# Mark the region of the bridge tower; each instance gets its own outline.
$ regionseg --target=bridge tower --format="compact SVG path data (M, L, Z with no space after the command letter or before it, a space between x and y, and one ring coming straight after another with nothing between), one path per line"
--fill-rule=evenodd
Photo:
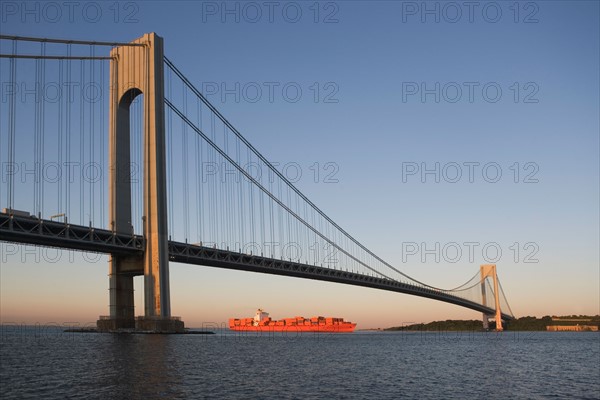
M127 257L112 255L109 264L110 318L97 321L100 330L137 329L163 331L182 331L184 323L171 317L170 304L166 180L163 39L153 32L133 41L130 46L115 47L111 52L110 72L109 144L109 221L113 231L121 233L132 233L130 146L130 106L136 97L143 94L143 204L145 249L141 257ZM134 307L133 277L137 275L144 275L144 293L145 307L144 318L135 320Z
M499 294L499 289L496 266L495 264L486 264L480 266L481 278L481 284L482 302L483 306L487 306L485 279L489 277L493 278L494 291L495 305L496 315L495 313L496 327L497 332L503 330L500 305ZM488 318L491 316L483 312L483 328L487 330L489 327Z

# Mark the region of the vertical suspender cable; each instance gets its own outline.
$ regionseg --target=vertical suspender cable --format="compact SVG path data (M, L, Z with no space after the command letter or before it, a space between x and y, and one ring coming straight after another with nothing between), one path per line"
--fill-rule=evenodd
M40 166L40 161L39 157L40 149L40 140L39 140L41 128L41 114L40 109L42 101L39 97L41 92L39 86L41 83L41 59L35 59L34 102L35 107L34 124L33 154L34 152L33 164L34 177L33 184L33 211L35 215L38 215L39 207L39 177L38 173Z
M219 169L221 176L221 183L220 181L222 199L221 200L222 205L223 205L221 214L223 219L223 230L225 233L223 236L223 241L229 244L230 226L229 227L230 216L228 198L228 178L226 173L227 167L224 159L220 164L224 169ZM226 127L227 126L223 125L223 148L226 153L228 153L228 143L226 133ZM223 247L226 249L228 248L228 244Z
M277 205L278 211L278 222L279 244L279 253L281 259L284 259L283 248L285 237L284 238L283 220L283 210L280 204ZM283 199L282 194L282 181L278 179L278 198L282 200Z
M230 223L230 234L229 236L230 250L237 251L238 246L237 243L237 229L236 227L238 219L237 214L238 209L237 204L237 188L239 184L237 181L237 170L234 175L232 174L228 174L228 184ZM231 145L231 149L230 151L233 158L234 156L235 150L233 146L235 145L235 140ZM226 133L228 143L229 143L230 133L225 125L224 129Z
M239 217L239 230L240 234L239 239L239 250L241 253L241 248L244 244L245 235L244 232L245 227L244 220L245 216L244 209L243 192L244 180L245 178L238 173L239 180L238 189L238 195ZM241 163L241 157L240 142L236 140L236 158L238 163Z
M259 191L259 198L260 216L259 216L261 228L261 233L260 238L261 236L260 248L263 250L266 242L265 237L265 226L264 203L264 195L263 193ZM262 165L260 163L260 159L258 163L259 165L259 169L260 173L259 175L259 179L263 179L262 169ZM262 257L264 252L261 249L261 255Z
M99 104L100 112L100 122L99 129L101 138L100 141L100 165L107 165L108 161L105 158L105 145L106 141L104 136L105 132L104 119L106 117L104 108L105 100L104 94L105 92L105 62L100 62L100 93L99 97L100 105ZM106 174L102 172L100 183L101 181L100 190L100 194L99 198L102 200L100 210L100 220L103 227L105 223L105 217L104 208L107 203L105 200L105 184L106 186L105 178Z
M273 258L274 256L274 251L273 247L275 242L274 227L274 216L273 199L268 198L269 203L269 207L270 225L270 237L269 239L271 243L270 247L271 251L271 253L270 257ZM268 177L269 181L269 191L273 193L273 181L271 178L270 173Z
M167 142L168 152L168 168L169 172L168 177L168 204L169 226L170 224L169 233L169 239L173 233L174 235L174 226L173 203L173 180L174 178L172 160L173 156L172 133L172 113L173 112L169 111L168 118ZM169 69L169 73L167 81L168 95L169 99L172 99L172 73Z
M118 71L116 58L109 61L109 90L108 95L110 104L112 104L112 107L116 107L118 100ZM107 155L107 159L110 164L111 160L114 164L107 166L114 171L108 181L108 187L110 188L115 178L117 165L115 160L112 160L109 154L113 153L115 149L109 145ZM114 215L112 209L108 209L109 220L109 224L108 228L112 231L116 230ZM112 125L108 127L109 135L111 131L116 133L116 118L114 117L108 122ZM109 198L108 204L112 202L112 198ZM109 196L113 195L109 189ZM113 114L117 111L113 108ZM110 143L114 146L114 143Z
M200 226L201 222L200 217L200 184L199 180L200 176L200 167L199 163L200 153L200 139L199 135L195 135L194 140L194 167L195 173L194 177L196 182L196 188L195 195L196 201L194 206L196 215L196 242L200 242L201 238L200 231ZM196 97L196 125L200 126L200 100Z
M248 180L249 190L249 209L248 211L250 215L250 233L251 231L250 241L251 243L255 242L255 233L254 198L254 186L252 182ZM248 165L251 166L252 164L252 157L248 148L247 153Z
M8 121L9 120L8 156L8 164L11 168L15 169L15 143L16 97L16 90L13 90L10 96ZM8 208L12 210L14 207L14 174L10 173L8 177L8 181L7 202ZM12 86L16 87L17 84L16 79L16 69L17 59L11 57L10 62L10 81ZM12 48L12 53L17 55L17 41L13 39Z
M67 217L71 218L71 194L70 185L73 178L71 175L72 170L71 165L71 142L72 138L71 125L71 104L70 91L67 91L66 97L63 91L66 112L65 117L65 140L66 144L65 149L66 168L65 191L65 212ZM66 65L66 78L67 82L72 82L71 71L71 61L67 60ZM60 72L61 90L62 88L62 81L63 77L62 60L60 62ZM71 44L67 44L67 56L71 57ZM62 189L59 185L59 199L60 199ZM61 119L62 117L62 112L59 112ZM60 206L61 200L59 200L59 208L62 206ZM62 99L60 103L62 106Z
M210 232L212 233L215 243L218 243L219 233L217 219L216 214L217 210L216 203L216 178L214 175L211 184L211 197L210 195L211 210L209 211L211 216L211 228ZM214 143L215 135L215 121L214 114L211 114L211 138ZM216 168L216 158L215 154L211 150L210 156L213 167Z
M228 231L229 233L228 238L230 249L235 249L235 209L235 198L234 194L235 190L235 175L233 176L229 172L225 178L226 180L228 211ZM225 125L223 126L224 132L225 140L229 149L229 138L230 134L228 129Z
M203 240L203 232L202 225L203 221L202 214L202 209L203 205L202 196L201 167L202 153L201 140L199 135L195 135L196 145L195 157L196 165L196 196L197 202L196 206L197 222L197 241L199 242ZM197 117L198 121L197 124L200 129L202 129L202 111L200 99L196 98L197 108Z
M219 242L220 246L225 249L226 236L227 227L226 222L227 221L226 214L226 198L225 183L223 177L224 170L220 169L223 167L226 167L225 160L219 155L217 155L219 162L218 161L217 172L218 170L217 176L219 177L218 184L217 182L219 188L217 196L218 200L217 205L219 211L217 212L219 217L216 222L219 224L219 233L220 231ZM215 128L215 141L217 137L216 125ZM220 147L223 148L224 144Z
M87 98L83 83L81 96L86 96L85 98L89 103L90 116L89 121L90 136L89 149L89 167L85 169L91 174L95 174L95 159L94 155L95 135L95 131L94 127L95 121L94 104L91 98ZM89 202L90 216L90 223L93 223L95 210L94 207L94 201L95 193L94 189L95 183L95 175L88 175L90 193L89 194L90 198ZM90 69L89 78L90 76L89 88L91 88L95 78L94 61L90 59ZM95 49L92 44L90 47L90 56L95 56Z
M40 156L41 160L40 169L37 171L40 175L39 182L40 180L40 188L39 192L40 200L39 211L43 216L44 212L44 183L45 179L43 171L45 170L44 165L45 167L45 103L44 99L46 80L46 62L43 58L41 62L42 66L41 87L42 92L41 111L41 132L40 143L41 147ZM42 43L42 56L46 56L46 43ZM59 168L62 168L62 165L59 165Z
M65 186L66 189L64 194L65 200L65 208L68 203L69 195L68 187L70 180L70 169L68 161L69 151L68 139L69 141L68 131L70 104L69 100L70 90L65 90L63 81L64 77L64 65L63 60L59 60L58 71L58 76L59 86L61 93L58 103L58 138L57 143L58 147L57 152L58 163L61 167L62 160L63 144L62 146L63 131L64 129L67 143L65 151L67 159L66 167ZM57 179L57 209L58 213L63 213L63 204L62 179ZM67 70L70 65L70 61L66 59ZM67 76L67 82L70 82L69 78ZM62 109L66 109L66 115L64 115L65 110Z
M79 101L79 114L80 118L79 131L79 153L80 151L79 159L80 163L79 167L81 172L79 181L80 185L79 190L80 197L79 201L80 213L80 224L85 225L85 218L84 211L85 207L84 202L84 197L85 183L83 170L85 170L85 122L83 98L80 92ZM82 59L80 62L80 85L85 81L84 62Z
M183 190L182 194L183 200L183 214L184 234L185 242L188 243L189 233L189 226L188 195L188 159L187 136L187 124L182 120L181 134L182 140L182 170ZM182 83L182 91L183 113L187 116L187 110L186 87Z
M278 182L279 196L274 197L272 185L268 192L272 202L277 202L279 211L277 229L280 239L286 238L290 242L285 245L291 245L293 240L297 240L300 247L305 250L310 244L311 236L309 232L305 237L301 223L305 225L309 217L306 207L310 206L312 219L310 225L306 227L319 237L316 248L325 247L325 257L319 257L316 253L314 258L324 260L332 268L349 269L356 272L366 272L366 268L377 267L376 275L387 278L379 269L389 268L418 285L427 288L434 288L411 278L376 256L341 228L297 190L288 180L275 170L279 178ZM260 184L255 182L251 177L247 177L248 189L244 182L239 186L240 204L240 225L244 225L248 215L248 229L239 229L242 235L247 232L253 241L257 238L256 229L260 229L260 238L265 240L264 198L256 199L254 185L263 190ZM231 214L229 203L229 187L223 188L217 194L216 179L213 179L210 205L211 210L221 210L221 219L213 212L209 212L212 233L216 239L231 240L228 233L218 234L223 229L231 230L228 218ZM273 170L274 169L221 115L186 79L180 75L179 71L166 60L167 64L188 86L211 110L211 134L212 144L205 138L210 145L216 143L214 118L218 117L246 146L246 157L249 164L253 161L253 154ZM291 254L284 254L284 240L280 240L281 255L291 259ZM225 133L224 152L229 153L227 136ZM257 226L255 219L257 211L260 217L260 227ZM282 183L286 186L285 200L281 189ZM260 209L255 210L255 203L260 203ZM220 152L222 159L230 159ZM282 214L286 210L286 224ZM276 224L270 225L273 232ZM244 190L248 190L247 200ZM319 214L315 221L314 217L315 213ZM227 211L228 215L223 215L223 211ZM211 153L211 160L216 157ZM239 168L241 157L237 162ZM316 230L317 223L320 228ZM218 204L217 199L221 200Z

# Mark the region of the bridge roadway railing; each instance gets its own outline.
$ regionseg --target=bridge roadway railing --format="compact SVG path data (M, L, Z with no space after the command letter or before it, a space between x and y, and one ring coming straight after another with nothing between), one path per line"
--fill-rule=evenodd
M385 278L287 260L278 259L197 245L170 241L168 245L170 261L191 264L223 268L342 283L414 295L454 304L492 315L495 310L475 302L438 290L409 284ZM2 241L95 252L128 255L140 255L144 250L145 242L143 236L132 234L123 234L107 230L42 219L32 216L19 216L12 214L0 213L0 240ZM510 315L502 313L502 318L506 320L515 319Z
M118 233L108 230L71 224L63 222L41 219L34 216L19 216L12 214L0 213L0 240L10 242L62 248L102 253L121 254L142 254L145 244L143 236Z

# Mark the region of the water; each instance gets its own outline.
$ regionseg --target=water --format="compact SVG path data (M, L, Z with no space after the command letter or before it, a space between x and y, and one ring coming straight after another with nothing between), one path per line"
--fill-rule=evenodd
M359 332L348 334L261 335L220 332L216 335L127 335L64 333L59 329L22 328L3 326L0 337L0 399L177 399L190 398L245 399L253 398L270 399L386 399L409 398L425 399L470 398L539 398L600 399L600 334L592 332L448 333Z

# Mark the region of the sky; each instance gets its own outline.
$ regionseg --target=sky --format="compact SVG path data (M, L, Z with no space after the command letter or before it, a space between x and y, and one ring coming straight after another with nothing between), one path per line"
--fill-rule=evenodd
M335 221L377 255L409 275L434 286L452 288L469 279L482 265L493 261L515 316L600 314L599 199L599 90L600 8L596 1L473 2L471 10L461 2L340 1L328 2L79 2L72 10L60 2L2 2L0 33L10 35L125 42L154 31L165 39L165 54L267 159L284 165L299 165L303 176L294 184ZM340 316L366 329L452 318L480 319L479 313L448 304L406 295L338 284L171 263L171 310L190 326L226 322L228 318L251 316L259 306L278 318L300 315ZM3 244L0 265L0 322L91 322L108 312L108 257ZM8 106L3 85L0 151L5 158L7 139L5 112ZM136 277L136 310L142 310L142 277ZM289 86L302 90L299 98L282 89ZM6 206L4 169L0 206ZM275 82L275 88L270 97L266 85ZM249 89L264 88L259 97ZM102 193L93 196L102 203Z

